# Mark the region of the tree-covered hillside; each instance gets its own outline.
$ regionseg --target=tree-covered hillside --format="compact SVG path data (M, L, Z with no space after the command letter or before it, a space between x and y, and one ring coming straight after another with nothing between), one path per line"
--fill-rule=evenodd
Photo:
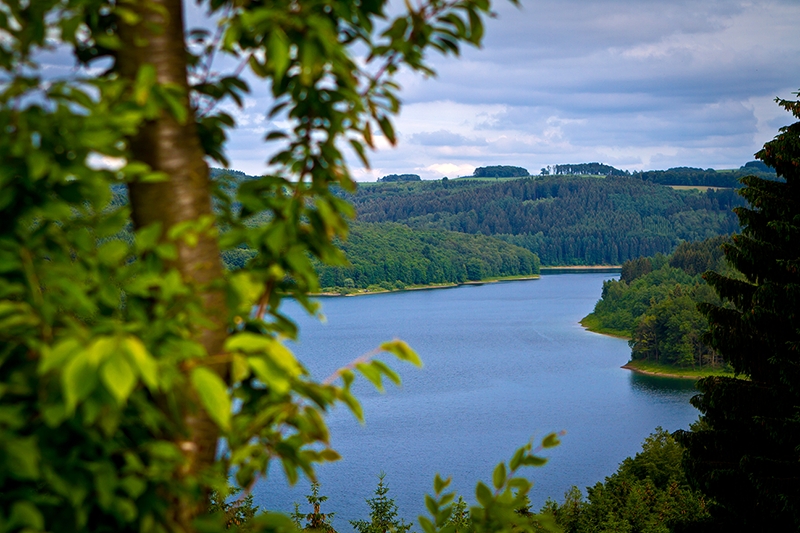
M727 272L729 268L724 261L721 246L726 239L719 237L695 243L681 243L672 255L640 258L624 263L620 280L604 281L601 297L592 313L583 319L582 323L594 331L616 334L630 338L631 360L677 367L718 367L722 362L718 354L703 341L703 333L708 329L708 321L698 309L697 303L719 302L718 298L700 275L707 271Z
M536 253L544 265L577 265L618 264L637 257L671 252L681 241L694 241L731 233L739 227L731 208L742 204L742 200L733 190L707 191L678 191L630 177L610 177L602 179L580 177L548 176L469 186L454 182L421 183L414 187L384 189L377 186L361 189L352 198L361 222L400 222L417 229L435 229L496 236Z
M747 163L738 169L718 171L710 168L706 169L687 167L677 167L664 170L654 170L635 173L632 175L643 180L664 185L695 186L702 187L717 187L736 188L741 186L739 179L749 175L755 175L769 179L774 179L776 175L774 170L759 162L755 161Z
M341 248L352 265L346 267L316 264L323 290L371 288L393 289L413 285L456 283L492 278L536 275L539 271L539 261L535 254L495 238L479 235L468 235L447 231L413 230L404 225L391 223L372 224L366 223L354 223L347 241L341 242Z

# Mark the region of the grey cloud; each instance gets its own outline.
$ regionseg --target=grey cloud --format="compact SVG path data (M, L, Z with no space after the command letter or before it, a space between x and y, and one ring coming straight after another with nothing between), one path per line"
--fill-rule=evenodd
M459 134L444 130L437 130L439 131L417 133L410 136L409 141L410 143L428 146L482 146L486 145L485 139L471 139Z

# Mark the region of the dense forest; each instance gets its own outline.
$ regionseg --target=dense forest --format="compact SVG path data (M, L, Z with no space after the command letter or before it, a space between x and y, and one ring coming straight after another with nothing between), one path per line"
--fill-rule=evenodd
M660 427L643 442L641 452L624 460L615 473L587 489L586 500L578 488L574 487L565 494L563 503L559 504L550 499L541 512L552 514L565 533L626 532L658 532L681 531L693 526L701 529L710 521L709 498L690 485L681 463L684 450L674 437Z
M671 256L658 255L627 261L623 266L621 278L604 282L601 297L592 313L581 322L594 331L616 334L630 338L632 360L642 360L681 367L719 366L722 362L717 353L703 342L702 334L708 327L708 319L698 310L697 303L719 303L717 296L700 275L709 269L726 273L729 269L724 262L721 247L724 237L718 237L699 242L680 244Z
M633 176L643 180L663 185L710 187L736 188L741 186L739 180L745 176L754 175L769 179L774 179L776 175L774 170L759 161L753 161L747 163L738 169L718 171L711 168L706 169L687 167L677 167L666 170L655 170L633 173Z
M434 229L495 236L536 253L544 265L581 265L618 264L637 257L671 252L681 241L694 241L731 233L738 228L737 218L730 210L744 202L733 190L678 191L630 177L587 178L583 177L548 176L490 183L468 184L460 180L424 182L412 186L364 187L349 198L356 206L359 221L368 222L399 222L416 229Z
M340 245L350 262L350 266L330 266L316 263L323 290L360 289L399 289L409 285L456 283L492 278L536 275L539 271L539 261L536 255L526 250L497 239L481 235L469 235L447 231L413 230L404 225L392 223L354 223L351 228L350 236Z

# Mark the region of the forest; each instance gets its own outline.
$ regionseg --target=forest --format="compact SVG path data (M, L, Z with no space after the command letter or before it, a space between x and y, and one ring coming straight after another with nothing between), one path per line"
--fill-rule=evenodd
M701 274L712 270L726 275L731 271L724 261L721 245L728 239L721 236L704 241L681 243L672 254L638 258L624 262L620 279L604 281L601 297L592 313L583 319L582 323L593 331L613 334L629 338L632 360L652 361L657 364L679 367L719 367L724 363L719 355L703 341L703 333L708 329L708 321L698 308L697 303L720 303L719 298L703 279Z
M348 238L339 244L350 261L350 266L328 266L320 263L316 264L323 292L335 291L340 292L347 289L400 289L410 285L425 285L458 283L505 277L533 276L539 274L539 261L537 256L529 251L497 239L481 235L469 235L445 231L413 230L404 225L393 223L353 223Z
M642 180L664 185L678 186L718 187L729 188L737 188L741 186L740 179L749 175L756 175L768 179L775 179L776 175L774 170L760 161L750 161L738 169L719 171L711 168L706 169L687 167L677 167L664 170L654 170L632 173L633 176Z
M668 254L682 241L694 241L735 232L739 224L731 209L744 202L733 190L679 191L630 177L593 178L569 176L548 176L492 183L466 183L459 180L424 182L414 187L364 187L348 198L356 207L358 220L365 222L399 222L415 229L433 229L494 236L537 253L543 265L618 265L629 259L661 253Z

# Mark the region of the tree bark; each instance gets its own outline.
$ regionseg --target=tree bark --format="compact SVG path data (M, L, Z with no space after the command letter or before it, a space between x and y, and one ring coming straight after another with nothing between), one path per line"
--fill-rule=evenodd
M159 221L165 233L176 224L212 215L209 173L195 123L195 115L188 98L187 61L181 0L151 0L126 4L127 8L135 10L141 18L136 25L128 25L120 20L119 34L123 45L117 56L116 67L121 76L134 80L142 64L154 65L158 84L172 84L184 89L183 103L189 118L181 124L165 110L156 120L148 121L130 142L132 157L169 176L167 181L155 183L129 183L129 195L135 227L141 228ZM223 271L218 243L214 235L204 231L196 245L191 246L181 240L177 244L178 256L172 265L180 272L185 282L192 284L202 300L206 317L215 322L213 327L198 329L195 335L210 356L221 353L227 333L224 324L227 311L223 292L209 287L210 283L222 277ZM217 427L201 407L197 395L187 386L182 417L187 434L175 437L186 458L182 476L193 476L214 462L219 433ZM186 530L191 530L191 519L204 509L194 502L172 502L175 521ZM224 376L224 367L215 369Z

